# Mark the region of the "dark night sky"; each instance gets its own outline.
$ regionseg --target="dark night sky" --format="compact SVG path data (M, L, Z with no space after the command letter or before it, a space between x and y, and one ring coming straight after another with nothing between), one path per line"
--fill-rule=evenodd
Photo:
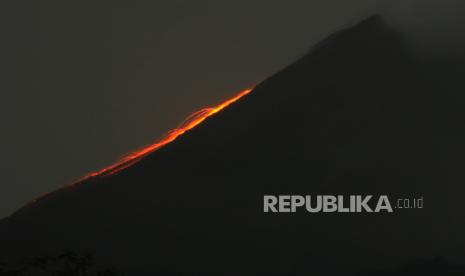
M57 188L78 178L88 172L104 167L126 153L149 143L197 109L216 103L260 81L302 55L315 43L333 31L386 8L380 1L366 0L312 0L275 1L267 0L230 1L209 0L193 1L107 1L96 1L15 1L2 18L4 27L2 67L6 71L1 86L0 116L2 128L2 177L0 189L0 218L7 215L35 196ZM406 5L394 18L403 24L413 8ZM425 22L415 18L413 26L424 26ZM428 14L436 9L425 9L421 14Z

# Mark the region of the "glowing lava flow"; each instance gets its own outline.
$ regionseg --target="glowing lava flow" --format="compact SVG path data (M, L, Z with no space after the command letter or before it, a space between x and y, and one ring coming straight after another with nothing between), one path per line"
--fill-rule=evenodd
M118 161L118 162L96 172L91 173L81 179L81 181L92 177L110 175L130 166L148 154L153 152L173 141L178 137L201 123L209 117L235 102L252 91L252 89L248 89L241 92L234 97L216 106L202 109L192 114L176 128L168 132L160 139L156 142L138 151L134 152Z

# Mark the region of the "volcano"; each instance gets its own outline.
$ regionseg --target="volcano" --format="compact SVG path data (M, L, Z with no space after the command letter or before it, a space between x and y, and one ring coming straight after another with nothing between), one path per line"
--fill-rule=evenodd
M313 47L306 55L234 100L187 129L161 146L86 177L82 180L35 200L0 222L0 259L53 254L64 249L94 253L99 262L114 266L129 275L196 275L205 274L228 275L272 275L285 274L308 275L348 275L398 264L408 260L440 256L458 262L465 260L465 222L461 214L465 204L461 197L465 189L464 163L465 149L465 103L462 61L430 59L417 55L405 42L402 35L384 22L382 18L375 16L334 34ZM295 195L387 195L391 198L423 198L425 208L396 210L391 213L263 213L263 195Z

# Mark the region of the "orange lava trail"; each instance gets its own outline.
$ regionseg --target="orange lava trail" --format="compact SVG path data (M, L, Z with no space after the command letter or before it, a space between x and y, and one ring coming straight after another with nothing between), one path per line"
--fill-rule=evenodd
M252 89L248 89L241 92L234 97L216 106L202 109L192 114L176 128L171 130L164 135L156 142L138 151L132 153L114 164L95 172L89 174L83 177L79 182L93 177L110 175L130 166L138 161L145 156L159 149L169 143L173 141L178 137L203 122L204 120L235 102L252 91Z

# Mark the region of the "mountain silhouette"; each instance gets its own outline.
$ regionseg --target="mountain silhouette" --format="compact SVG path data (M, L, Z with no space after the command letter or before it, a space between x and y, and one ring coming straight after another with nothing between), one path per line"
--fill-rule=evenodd
M461 213L465 206L462 196L465 189L463 172L465 151L465 103L462 61L429 59L416 55L397 31L376 15L330 36L312 48L306 55L256 86L253 91L164 146L114 174L94 176L46 195L30 203L0 222L0 260L26 256L53 255L65 249L94 253L97 261L132 275L196 275L205 274L228 275L276 275L287 274L310 275L348 275L399 264L406 260L440 256L457 262L464 261L465 223ZM263 213L263 195L387 195L391 198L424 198L424 208L396 210L392 213L267 213Z

